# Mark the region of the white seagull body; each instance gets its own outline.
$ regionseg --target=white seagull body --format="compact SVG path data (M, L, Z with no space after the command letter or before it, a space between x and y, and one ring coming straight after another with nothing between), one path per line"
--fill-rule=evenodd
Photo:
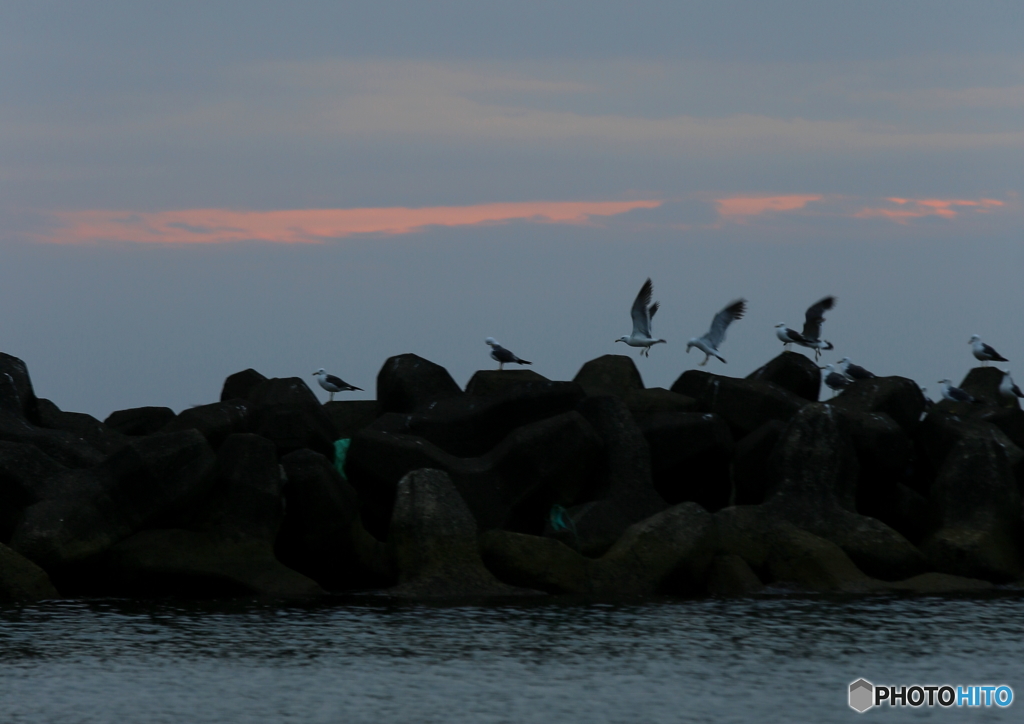
M841 372L851 380L856 380L871 379L876 377L876 375L862 367L853 363L848 357L845 357L837 363L842 366Z
M776 334L779 340L783 342L785 347L794 343L802 345L805 341L798 331L788 328L784 323L780 323L775 326Z
M740 299L731 303L716 314L710 328L706 334L699 338L691 338L687 345L687 354L693 346L706 354L705 359L698 364L703 367L712 355L724 363L727 361L718 353L718 348L724 340L727 328L734 321L742 318L746 307L746 300Z
M852 384L851 380L844 374L836 370L831 363L824 368L824 382L833 392L833 396L840 391Z
M651 336L651 320L659 308L659 302L651 303L653 287L649 277L642 286L632 306L631 313L633 328L631 335L619 337L615 342L623 342L630 346L642 348L640 352L641 356L649 356L650 347L658 343L666 343L665 339L656 339Z
M333 396L336 392L345 391L362 391L362 389L351 385L333 375L328 374L322 367L312 374L318 378L319 385L330 393L330 401L333 401Z
M499 345L497 341L492 337L488 337L484 342L492 347L490 355L492 359L499 362L499 370L502 370L505 363L516 363L522 365L531 365L531 362L518 358L515 354Z
M1009 397L1016 397L1020 398L1024 396L1021 390L1013 381L1009 371L1008 370L1004 372L1002 380L999 387L999 393L1004 396Z
M1009 361L1003 357L992 347L982 342L979 335L973 335L968 342L972 345L972 352L976 359L980 360L983 366L990 361Z
M963 390L952 385L951 380L947 379L939 380L939 382L942 386L941 391L944 399L955 402L967 402L974 403L979 401Z

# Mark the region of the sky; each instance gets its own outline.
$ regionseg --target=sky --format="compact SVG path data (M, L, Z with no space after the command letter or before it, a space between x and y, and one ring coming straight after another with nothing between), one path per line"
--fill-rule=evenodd
M731 327L712 372L743 377L782 351L773 325L801 326L806 308L828 293L839 298L823 329L835 348L821 364L847 356L875 373L909 376L937 395L939 378L959 380L974 364L967 341L975 333L1024 369L1024 112L1024 5L1011 1L777 2L580 1L301 3L219 0L168 3L0 1L0 350L26 360L37 393L63 408L104 418L113 410L149 404L181 409L218 400L224 377L251 366L268 376L303 376L325 400L310 373L322 367L373 395L376 375L387 357L411 351L446 367L460 384L493 364L483 339L492 335L550 379L571 379L585 361L607 353L632 354L647 386L666 387L704 356L686 352L686 340L705 333L715 312L738 297L748 299L748 314ZM630 332L629 305L648 276L660 305L653 332L669 341L644 358L613 340Z

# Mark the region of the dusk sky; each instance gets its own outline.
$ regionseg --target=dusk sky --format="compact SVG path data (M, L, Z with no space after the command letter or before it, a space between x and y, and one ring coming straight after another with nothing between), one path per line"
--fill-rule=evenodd
M373 395L376 375L387 356L411 351L445 366L461 385L478 369L494 367L483 339L492 335L548 378L570 380L585 361L606 353L632 354L648 386L667 386L704 357L684 349L726 303L744 296L749 313L733 325L710 371L742 377L782 351L772 325L801 326L806 307L829 293L839 297L823 328L836 348L821 364L846 356L877 373L911 376L936 396L940 377L959 381L974 363L967 340L975 333L1000 351L1024 383L1024 9L1019 0L956 2L514 2L56 2L0 2L0 350L26 360L38 394L67 409L105 417L114 409L155 404L180 409L217 400L225 376L250 366L269 376L302 376L326 400L310 373L321 366ZM661 305L653 331L668 340L645 359L613 340L630 332L629 306L647 276Z

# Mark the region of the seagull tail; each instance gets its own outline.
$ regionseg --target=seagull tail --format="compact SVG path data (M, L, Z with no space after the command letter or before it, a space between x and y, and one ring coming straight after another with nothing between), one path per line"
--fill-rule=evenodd
M827 340L823 340L824 344L828 346L820 348L825 351L832 350L834 349L834 345L830 342Z
M532 365L532 362L516 358L516 362L520 364L521 365Z

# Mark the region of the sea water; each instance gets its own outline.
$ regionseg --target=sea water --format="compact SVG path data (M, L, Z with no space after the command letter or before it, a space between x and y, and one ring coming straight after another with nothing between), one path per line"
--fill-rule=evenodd
M494 722L682 722L1021 721L1024 717L1024 599L1017 595L973 597L843 597L770 595L739 599L602 601L552 598L544 601L434 605L352 597L309 602L241 600L187 601L67 600L0 607L0 722L6 724L176 723L181 724L404 722L485 723ZM878 685L1009 685L1020 699L1006 708L879 707L859 715L848 706L848 685L860 677Z

